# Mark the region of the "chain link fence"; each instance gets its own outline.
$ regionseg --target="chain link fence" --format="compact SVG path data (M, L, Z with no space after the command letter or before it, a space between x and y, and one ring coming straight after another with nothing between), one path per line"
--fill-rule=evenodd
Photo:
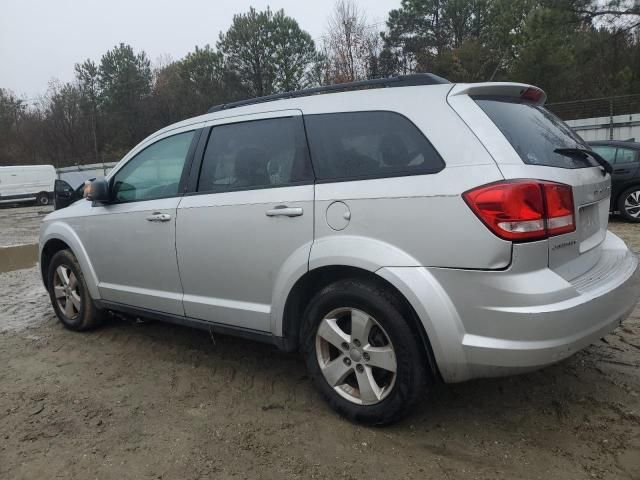
M573 129L587 141L600 140L640 140L640 94L616 96L563 102L547 103L546 107L568 123Z
M565 121L570 120L600 117L607 117L640 113L640 94L597 98L581 100L549 103L545 106Z

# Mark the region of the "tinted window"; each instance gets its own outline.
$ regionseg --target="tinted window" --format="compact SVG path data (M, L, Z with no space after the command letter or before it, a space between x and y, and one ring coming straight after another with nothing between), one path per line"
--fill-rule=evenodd
M116 201L137 201L176 196L178 195L180 180L187 155L194 133L191 131L162 139L148 147L134 157L120 170L115 175L113 181L113 193Z
M444 168L444 163L438 153L414 124L401 115L391 112L351 112L347 113L323 114L305 116L305 120L313 164L317 178L321 180L336 179L365 178L436 173Z
M598 166L597 162L589 157L563 155L553 152L557 148L589 148L581 138L571 130L569 126L543 107L529 103L507 99L483 98L475 98L476 102L500 130L516 151L525 164L538 165L566 168L581 168Z
M594 151L602 156L605 160L611 164L615 163L616 153L616 147L608 146L603 146L597 145L599 146L593 146L591 147Z
M616 159L616 163L625 163L634 162L637 157L637 152L634 150L623 148L618 148Z
M289 118L268 119L218 126L212 129L204 157L197 191L218 192L222 191L283 186L308 182L313 179L304 133L304 128L300 117L287 117Z

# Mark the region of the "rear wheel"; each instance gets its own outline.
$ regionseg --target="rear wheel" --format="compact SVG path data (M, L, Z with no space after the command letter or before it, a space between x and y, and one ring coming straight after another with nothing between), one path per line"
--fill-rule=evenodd
M427 368L427 360L420 342L409 326L401 304L391 292L372 283L355 280L343 280L325 287L312 299L306 311L301 336L301 342L308 369L315 384L332 408L350 420L372 425L384 425L396 421L408 413L413 405L422 398L431 380Z
M50 201L49 193L45 192L41 192L37 195L36 199L36 203L39 205L44 206L49 205Z
M618 208L622 216L627 220L633 222L640 222L640 186L635 186L628 189L621 194L618 200Z
M75 256L68 250L61 250L54 255L49 266L48 277L48 283L50 298L56 314L64 326L72 330L82 331L94 328L103 322L104 313L96 307L89 294L83 274Z

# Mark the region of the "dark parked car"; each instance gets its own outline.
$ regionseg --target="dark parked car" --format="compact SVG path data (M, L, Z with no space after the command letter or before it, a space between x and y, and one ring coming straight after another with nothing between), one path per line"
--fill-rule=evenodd
M55 180L54 191L54 206L55 210L65 208L76 201L82 198L85 186L85 180L94 181L96 177L84 175L76 175L71 178L67 178L66 180L59 179Z
M612 180L611 211L618 211L626 220L634 222L640 222L640 143L633 141L594 141L589 143L592 149L599 154L613 166Z

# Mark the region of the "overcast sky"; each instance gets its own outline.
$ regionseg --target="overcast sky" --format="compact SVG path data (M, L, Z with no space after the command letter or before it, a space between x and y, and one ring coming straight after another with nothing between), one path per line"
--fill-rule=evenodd
M193 49L195 45L202 46L208 43L215 46L219 32L228 29L234 13L245 12L251 5L260 10L270 6L273 11L282 8L317 40L322 36L328 16L333 8L333 0L117 0L2 0L0 19L0 87L10 89L19 95L31 98L44 92L51 77L66 81L73 80L73 65L88 58L98 61L102 54L120 42L130 43L135 50L145 50L152 62L165 55L177 60ZM400 7L400 0L359 0L360 7L366 10L370 23L384 22L389 10Z

